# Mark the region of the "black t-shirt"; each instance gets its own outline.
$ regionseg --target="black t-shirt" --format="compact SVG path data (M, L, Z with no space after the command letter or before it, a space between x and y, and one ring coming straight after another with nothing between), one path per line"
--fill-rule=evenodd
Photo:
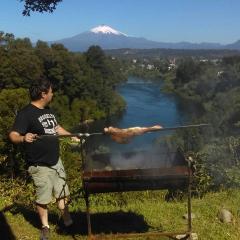
M40 109L33 105L31 103L25 107L18 113L13 126L12 131L15 131L24 136L27 133L31 133L40 135L45 134L51 135L56 134L56 127L58 124L54 114L50 109ZM24 143L25 147L26 155L26 160L28 165L39 164L50 166L52 166L56 164L58 160L59 156L59 143L58 138L52 137L44 137L39 139L38 139L31 143Z

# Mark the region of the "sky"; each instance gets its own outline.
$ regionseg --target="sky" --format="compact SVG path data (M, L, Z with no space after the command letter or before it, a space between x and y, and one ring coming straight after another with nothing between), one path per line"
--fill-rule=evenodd
M20 38L27 37L34 42L39 39L45 41L57 40L73 36L88 30L102 24L105 24L113 28L130 36L146 38L150 40L165 42L177 42L186 41L195 43L208 42L216 42L224 44L232 43L240 39L240 0L64 0L58 4L57 9L52 13L37 13L33 12L30 17L22 16L22 12L24 3L19 0L0 0L0 7L1 11L0 18L0 31L11 33Z

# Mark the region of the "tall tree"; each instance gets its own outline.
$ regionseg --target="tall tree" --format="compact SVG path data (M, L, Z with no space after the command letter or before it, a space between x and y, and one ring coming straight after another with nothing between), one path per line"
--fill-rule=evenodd
M21 2L25 2L24 7L24 9L22 13L25 16L30 16L31 11L33 12L37 11L38 12L44 13L42 12L48 12L52 13L56 8L57 4L63 0L20 0Z

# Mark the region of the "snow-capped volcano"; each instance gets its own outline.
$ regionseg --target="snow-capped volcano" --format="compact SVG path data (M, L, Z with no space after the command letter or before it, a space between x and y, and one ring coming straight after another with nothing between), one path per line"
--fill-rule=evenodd
M96 27L91 29L90 32L96 33L109 34L122 35L127 36L127 35L112 28L106 25L100 25Z
M164 48L169 49L230 49L240 49L240 41L233 44L227 45L222 45L218 43L197 43L181 42L175 43L159 42L148 40L144 38L135 37L131 37L106 25L100 25L95 27L88 31L79 34L72 37L50 42L51 43L61 43L67 48L72 51L86 51L90 46L95 45L99 45L101 48L106 49L132 48L139 49Z

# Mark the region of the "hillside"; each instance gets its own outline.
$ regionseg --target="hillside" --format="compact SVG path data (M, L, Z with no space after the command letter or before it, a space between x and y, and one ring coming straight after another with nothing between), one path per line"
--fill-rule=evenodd
M182 217L186 212L186 200L166 202L164 199L166 192L162 191L153 192L149 191L142 192L115 194L103 194L91 197L92 219L95 234L117 232L123 233L130 232L168 231L186 230L186 221ZM208 193L201 199L196 198L192 200L192 209L196 217L193 221L193 232L197 233L199 240L221 240L225 239L238 240L240 236L239 208L240 190L229 190L213 193ZM39 223L36 213L30 206L23 203L13 203L12 207L3 211L5 206L11 204L11 198L7 197L1 192L0 199L1 218L0 231L2 240L9 239L37 239L39 235ZM83 199L79 199L78 204L72 204L70 208L76 224L76 226L71 239L86 239L86 234L87 228L85 214L85 207ZM70 239L70 235L57 234L55 226L58 220L57 210L51 205L50 209L51 239L56 239L61 240ZM217 217L218 211L224 206L233 213L234 219L233 223L221 223ZM8 237L3 237L8 231ZM151 238L155 240L160 238ZM9 237L11 232L12 238Z
M104 50L104 52L108 55L121 58L124 59L143 58L147 58L152 59L157 58L172 57L170 58L178 57L182 57L180 58L186 57L205 58L212 59L226 57L231 56L240 55L240 51L236 50L218 50L214 49L210 50L202 49L161 49L131 49L123 48L125 49L120 49Z

